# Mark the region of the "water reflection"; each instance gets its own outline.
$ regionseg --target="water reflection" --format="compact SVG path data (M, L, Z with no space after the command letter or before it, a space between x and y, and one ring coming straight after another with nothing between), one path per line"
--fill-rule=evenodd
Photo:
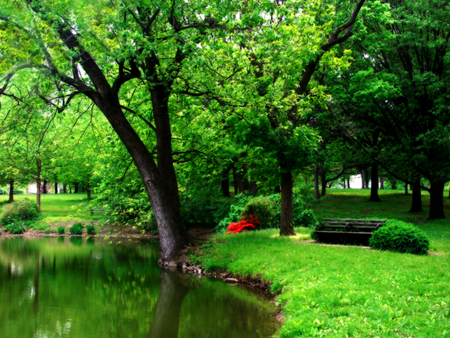
M80 337L84 338L111 337L180 337L269 337L277 328L272 315L274 310L269 303L260 300L244 290L226 285L220 281L201 279L174 271L160 270L157 264L158 254L158 243L127 243L119 245L108 245L102 240L86 240L81 238L59 239L36 239L14 238L0 240L0 318L8 318L0 321L0 337Z

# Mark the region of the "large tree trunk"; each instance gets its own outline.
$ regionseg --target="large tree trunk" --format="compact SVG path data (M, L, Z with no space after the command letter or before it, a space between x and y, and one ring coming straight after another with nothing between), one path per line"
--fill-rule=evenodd
M375 202L379 202L380 200L379 196L378 195L378 166L377 164L373 164L371 168L371 193L369 201Z
M324 168L322 166L321 171L321 196L325 196L326 194L326 172Z
M316 199L320 199L319 186L319 168L317 164L315 164L314 173L314 185L315 197ZM284 189L282 188L281 188L282 190Z
M285 236L295 235L294 229L292 224L293 222L293 177L291 172L283 172L282 170L281 175L281 213L280 232L280 236L287 235Z
M14 180L11 180L9 186L9 201L10 203L14 202Z
M414 186L413 184L412 197L412 203L411 208L409 212L423 212L421 195L420 180L420 178L416 180Z
M39 157L36 162L37 164L37 171L36 180L37 188L36 197L36 201L39 211L41 208L41 172L42 168L41 164L41 160Z
M437 181L430 181L430 208L428 220L441 219L445 219L444 210L443 197L444 185L445 183Z

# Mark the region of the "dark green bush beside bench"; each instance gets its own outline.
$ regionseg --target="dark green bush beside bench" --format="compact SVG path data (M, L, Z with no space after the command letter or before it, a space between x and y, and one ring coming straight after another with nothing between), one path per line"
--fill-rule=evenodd
M386 223L386 220L372 219L341 219L325 218L316 228L311 237L321 243L348 244L353 244L368 245L373 232L378 229Z

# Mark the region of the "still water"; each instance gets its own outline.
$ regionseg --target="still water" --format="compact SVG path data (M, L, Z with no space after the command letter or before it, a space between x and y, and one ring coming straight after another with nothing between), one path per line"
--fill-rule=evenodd
M62 337L97 338L147 337L151 338L202 337L214 338L229 337L244 338L272 336L278 327L273 315L275 310L271 303L265 300L261 296L243 288L228 285L221 281L196 277L175 271L161 270L158 265L158 244L154 242L126 242L110 244L102 239L60 238L31 239L23 238L0 238L0 338Z

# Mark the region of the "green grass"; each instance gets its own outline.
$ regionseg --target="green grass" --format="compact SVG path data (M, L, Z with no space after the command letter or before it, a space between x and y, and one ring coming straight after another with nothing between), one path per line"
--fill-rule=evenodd
M258 276L265 280L272 281L272 291L283 290L278 299L283 305L286 322L278 334L283 337L450 337L450 260L448 255L433 255L419 256L376 251L358 247L339 247L308 244L310 230L298 227L296 231L299 235L294 238L279 237L277 229L232 235L219 235L213 241L212 249L201 257L203 266L210 270L227 270L236 274Z
M98 220L101 218L96 215L91 215L89 211L84 211L83 205L87 200L85 193L78 193L76 194L41 194L41 213L46 222L69 221L77 220L78 221L89 221ZM27 198L33 201L36 201L36 194L23 194L14 196L15 200ZM8 200L8 195L0 195L0 213L2 210L4 205Z
M380 190L381 203L368 202L370 190L328 189L326 197L312 208L319 218L391 218L413 223L426 232L431 241L430 250L440 254L420 256L379 251L353 246L331 246L319 245L311 242L309 229L297 228L295 237L278 237L278 230L257 231L235 235L218 235L212 241L212 246L200 256L203 267L209 270L226 270L242 276L252 275L271 282L272 291L282 291L278 298L283 307L286 321L278 335L283 337L450 337L450 220L427 221L430 195L422 193L424 213L410 214L411 195L406 196L400 190ZM444 201L446 209L450 209L450 201L447 197Z
M431 241L430 251L434 251L450 253L450 219L427 221L430 199L428 193L422 193L423 213L408 213L411 206L411 194L405 196L402 190L379 190L379 195L382 202L369 202L370 189L327 189L327 195L321 198L320 202L312 208L319 219L330 217L339 218L379 218L383 219L390 218L397 219L414 224L426 232ZM450 213L446 210L450 209L450 199L444 197L444 208L446 212L446 216L450 218Z

